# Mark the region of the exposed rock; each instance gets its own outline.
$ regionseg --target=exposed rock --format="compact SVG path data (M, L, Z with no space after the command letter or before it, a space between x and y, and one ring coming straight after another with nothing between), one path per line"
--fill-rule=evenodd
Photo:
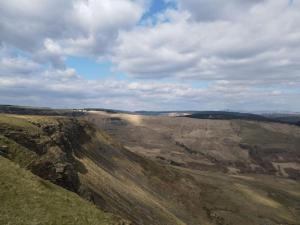
M8 148L9 147L5 145L1 145L0 148L0 156L2 156L6 157L9 152Z

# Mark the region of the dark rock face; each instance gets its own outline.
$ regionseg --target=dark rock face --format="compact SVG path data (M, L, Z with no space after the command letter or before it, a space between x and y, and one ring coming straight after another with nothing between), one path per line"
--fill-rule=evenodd
M9 151L8 146L5 145L1 145L0 148L0 156L2 156L6 157Z
M79 165L74 156L80 151L81 146L84 142L89 140L89 138L84 131L84 126L76 120L71 119L70 123L64 123L64 120L60 121L60 123L56 126L48 126L42 127L43 131L48 134L51 140L50 146L56 146L55 152L58 153L58 157L56 157L54 161L53 158L48 158L47 160L35 163L31 166L32 172L43 178L48 180L65 188L74 192L79 193L80 185L78 174L78 169ZM48 148L47 151L52 149Z
M24 147L30 151L34 152L38 157L27 166L30 171L42 178L48 180L73 192L79 193L81 186L78 175L78 172L84 170L83 166L74 157L80 149L83 143L89 140L89 137L84 130L87 125L79 122L78 120L70 118L56 119L57 123L52 124L42 123L31 123L36 127L38 131L32 132L28 131L28 130L16 127L8 127L1 126L0 134L9 139ZM4 145L0 147L0 155L5 156L6 157L9 153L9 147Z
M284 169L287 174L288 174L290 178L296 180L300 180L300 174L299 170L298 170L291 168L286 168Z
M40 155L45 154L47 150L46 147L46 143L44 142L40 142L39 140L39 136L32 136L25 133L21 130L22 131L13 132L9 132L4 134L4 136L8 138L13 140L19 144L31 150Z
M31 166L30 170L35 174L42 178L50 181L73 192L78 192L78 190L80 186L78 175L76 170L72 164L67 162L54 164L53 162L47 161L45 162L38 163L36 164Z

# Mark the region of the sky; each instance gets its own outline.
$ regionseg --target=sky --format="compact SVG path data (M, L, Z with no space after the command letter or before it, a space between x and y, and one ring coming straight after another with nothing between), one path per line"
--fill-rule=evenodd
M0 104L11 104L33 106L45 106L57 108L75 108L92 107L128 110L207 110L258 111L281 111L300 112L300 0L129 0L0 0Z

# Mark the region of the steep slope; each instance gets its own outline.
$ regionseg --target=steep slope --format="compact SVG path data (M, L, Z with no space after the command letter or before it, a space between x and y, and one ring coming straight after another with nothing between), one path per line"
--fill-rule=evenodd
M185 167L178 167L167 164L162 164L129 151L118 142L91 124L82 119L59 117L24 116L2 115L0 120L1 144L1 154L14 161L38 175L77 193L83 197L90 200L105 211L111 212L129 220L138 225L197 225L202 224L213 225L226 224L230 225L281 224L299 224L300 194L300 187L299 182L267 175L236 175L192 169ZM114 119L112 121L118 123L131 123L136 126L127 130L127 136L130 140L133 130L142 122L139 117L130 117ZM90 120L97 124L103 118L94 117ZM149 135L149 139L154 142L153 136ZM164 141L163 137L158 141ZM169 148L169 152L175 151Z
M82 199L75 194L44 180L37 177L6 159L0 156L0 225L7 225L11 224L16 225L29 225L33 224L54 225L75 225L121 225L122 221L116 217L102 212L90 203Z
M164 163L196 170L221 171L234 174L245 173L269 174L296 179L300 179L300 127L279 123L242 120L217 120L195 119L180 117L156 116L144 116L120 114L112 114L96 112L90 113L87 117L88 120L95 123L100 128L107 132L133 152Z

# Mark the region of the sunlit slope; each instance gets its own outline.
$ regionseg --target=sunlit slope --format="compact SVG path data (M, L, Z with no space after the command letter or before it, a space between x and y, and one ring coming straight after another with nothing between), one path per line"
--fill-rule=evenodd
M77 195L38 177L23 169L6 159L0 156L0 225L33 225L37 224L48 225L120 225L120 220L109 214L105 214L90 203L82 199Z

